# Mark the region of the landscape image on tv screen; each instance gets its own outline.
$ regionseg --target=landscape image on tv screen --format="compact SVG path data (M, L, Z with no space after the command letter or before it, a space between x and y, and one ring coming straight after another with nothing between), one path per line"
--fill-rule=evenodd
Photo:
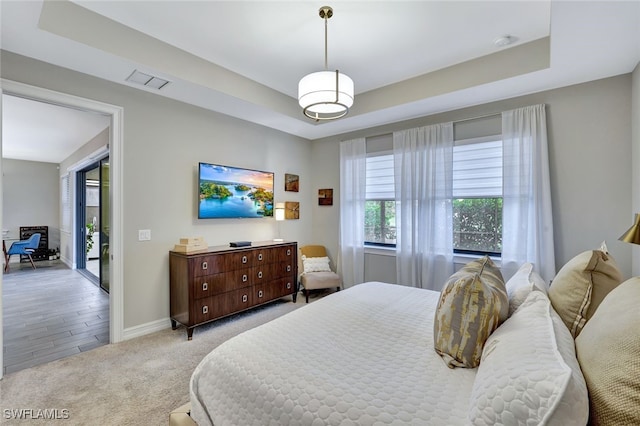
M205 163L199 163L199 185L198 218L256 218L273 216L273 187L274 173Z

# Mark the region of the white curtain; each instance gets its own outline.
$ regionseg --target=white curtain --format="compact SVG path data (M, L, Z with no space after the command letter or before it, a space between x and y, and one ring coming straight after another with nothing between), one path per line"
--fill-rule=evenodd
M505 280L513 275L520 265L525 262L533 263L535 270L548 282L556 275L555 264L547 137L545 104L502 112L503 159L503 230L502 269Z
M396 263L398 284L430 289L440 291L447 278L454 272L453 257L452 193L453 123L444 123L435 125L395 132L393 137L395 169L396 211Z
M340 241L338 265L338 271L342 278L344 287L349 287L364 282L364 228L366 193L366 144L364 138L340 142Z

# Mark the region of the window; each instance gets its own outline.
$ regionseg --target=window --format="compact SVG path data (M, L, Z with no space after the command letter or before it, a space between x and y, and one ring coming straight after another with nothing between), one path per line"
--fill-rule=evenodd
M453 153L453 244L455 253L466 253L500 255L502 247L502 141L500 135L456 141ZM388 151L367 154L366 164L365 242L368 245L395 246L396 242L394 167L393 154Z
M384 154L369 155L366 160L366 192L365 215L365 243L371 245L395 246L396 240L395 209L394 164L393 154L384 153Z
M453 225L454 253L478 253L500 255L502 247L502 142L499 137L494 137L473 139L462 141L457 141L453 153Z

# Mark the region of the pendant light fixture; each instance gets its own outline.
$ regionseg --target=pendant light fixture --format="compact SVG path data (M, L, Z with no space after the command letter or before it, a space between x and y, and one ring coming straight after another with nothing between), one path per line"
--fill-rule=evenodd
M325 30L325 70L309 74L302 78L299 83L298 94L299 104L303 109L304 115L317 121L324 121L337 119L346 115L353 104L354 98L354 85L352 79L336 70L337 71L328 71L327 48L327 22L333 15L333 9L328 6L324 6L319 9L319 16L324 20Z

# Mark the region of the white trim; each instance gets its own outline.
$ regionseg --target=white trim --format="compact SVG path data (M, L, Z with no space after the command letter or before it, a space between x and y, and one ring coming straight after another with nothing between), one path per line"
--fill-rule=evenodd
M90 154L85 158L75 163L67 168L66 172L76 172L85 167L96 162L97 160L101 159L109 153L109 146L102 146L95 151Z
M124 340L128 340L146 335L152 333L164 330L171 327L171 322L169 318L165 318L125 329L123 334Z
M111 117L111 127L109 147L110 165L110 184L112 189L110 200L111 212L110 267L110 343L122 342L124 333L124 292L122 247L123 229L122 221L123 211L123 183L123 125L124 111L122 107L59 92L39 87L0 78L2 92L7 94L57 105L62 105L80 110L97 112ZM2 306L0 301L0 325L2 325ZM2 344L2 335L0 330L0 347ZM0 369L0 377L2 377L2 369ZM0 278L0 293L2 288Z

